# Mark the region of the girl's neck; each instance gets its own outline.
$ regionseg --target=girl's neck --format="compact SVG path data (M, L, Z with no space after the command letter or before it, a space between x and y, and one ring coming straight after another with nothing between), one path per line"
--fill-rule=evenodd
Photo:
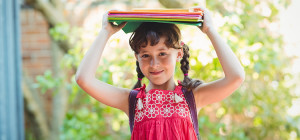
M175 89L176 85L173 79L172 78L166 82L165 83L160 85L156 85L150 82L149 83L147 87L146 88L146 92L147 92L152 89L156 89L167 90L173 91Z

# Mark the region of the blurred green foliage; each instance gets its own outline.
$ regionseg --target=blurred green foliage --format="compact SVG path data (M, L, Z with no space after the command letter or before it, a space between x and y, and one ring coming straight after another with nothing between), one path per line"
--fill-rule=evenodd
M284 45L280 34L271 31L268 27L271 23L278 22L278 14L280 10L288 5L290 1L284 1L280 0L276 2L264 0L238 1L226 1L216 0L214 1L207 1L207 6L215 15L219 15L224 18L224 23L218 30L223 37L236 54L243 64L246 74L246 80L238 90L232 95L221 102L202 108L199 114L199 120L200 134L204 140L222 140L226 139L235 140L252 140L270 139L274 140L289 139L293 139L300 140L300 117L292 117L287 114L287 110L291 105L292 99L296 98L292 91L295 85L289 82L292 76L287 70L291 59L282 54ZM70 97L69 101L70 107L61 130L62 134L60 139L130 139L130 133L127 115L118 110L104 105L89 96L76 85L73 75L71 82L66 85L70 90ZM97 71L97 78L107 83L117 86L131 88L136 81L135 63L135 59L132 52L126 47L110 47L109 57L102 57L100 66ZM191 56L190 61L196 62L196 65L191 65L191 77L198 78L207 82L221 78L223 75L221 66L217 58L213 56L213 47L211 46L209 50L202 50L202 48L191 49ZM81 39L73 42L74 45L65 56L62 64L64 68L77 68L83 56L84 52ZM64 24L50 30L51 35L57 40L72 37L72 33L82 31L78 28L73 28ZM44 76L37 76L38 83L36 87L40 87L43 92L59 84L59 80L51 78L51 72L46 72ZM113 38L107 44L113 43L118 45L116 46L125 45L120 43L120 38ZM182 79L182 74L178 65L175 74L175 79ZM204 61L205 56L198 56L205 51L211 61ZM190 30L190 36L194 34L195 30ZM192 44L192 40L186 44ZM267 10L266 14L261 12ZM143 83L148 83L144 79ZM186 36L183 38L190 38Z
M62 79L55 79L53 76L52 71L48 70L44 72L44 75L40 75L36 77L36 79L38 83L33 85L34 88L39 88L43 94L49 89L54 89L54 87L58 87L62 82ZM55 93L57 93L57 91L52 91Z

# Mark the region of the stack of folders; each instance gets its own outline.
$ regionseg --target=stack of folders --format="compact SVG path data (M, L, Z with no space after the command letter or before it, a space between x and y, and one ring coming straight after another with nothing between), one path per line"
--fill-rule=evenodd
M119 24L123 22L127 22L126 26L122 30L126 33L132 32L143 22L155 22L166 23L181 24L190 25L201 26L203 22L203 11L199 11L195 12L188 9L134 9L130 11L119 11L115 10L109 11L108 16L109 23L110 22L112 22L116 24Z

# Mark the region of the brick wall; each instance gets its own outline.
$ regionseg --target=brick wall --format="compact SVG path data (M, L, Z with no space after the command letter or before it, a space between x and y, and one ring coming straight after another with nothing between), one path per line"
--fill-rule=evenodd
M44 73L47 69L51 69L52 65L51 57L50 38L48 34L48 25L43 17L39 12L34 10L31 8L22 8L21 11L21 41L23 65L23 71L28 73L30 77L34 78L34 80L37 75L40 75Z

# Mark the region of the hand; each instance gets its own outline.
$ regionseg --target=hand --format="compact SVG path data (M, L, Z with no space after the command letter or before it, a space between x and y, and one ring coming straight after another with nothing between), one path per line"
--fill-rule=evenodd
M113 23L108 21L108 11L103 15L102 24L102 30L104 30L109 31L107 32L111 35L117 32L125 26L127 22L124 22L118 25L114 25Z
M199 11L203 11L203 24L202 26L198 26L198 28L200 28L203 33L207 34L208 32L209 31L214 28L211 16L209 10L203 7L199 6L190 8L191 10L195 12Z

